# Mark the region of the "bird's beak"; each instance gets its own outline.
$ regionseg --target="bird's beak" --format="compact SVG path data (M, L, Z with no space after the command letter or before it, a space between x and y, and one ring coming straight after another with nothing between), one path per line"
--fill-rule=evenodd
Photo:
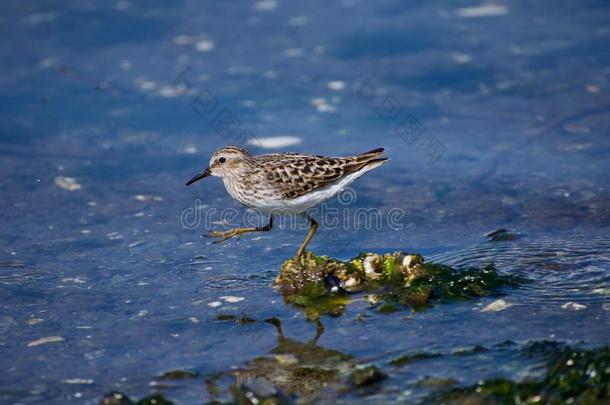
M196 175L192 178L186 183L186 186L188 186L199 180L200 180L211 175L211 171L210 168L206 168L205 170Z

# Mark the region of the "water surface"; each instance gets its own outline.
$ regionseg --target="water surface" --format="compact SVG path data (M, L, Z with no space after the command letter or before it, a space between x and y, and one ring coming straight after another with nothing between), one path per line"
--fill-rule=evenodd
M347 1L335 2L242 1L226 3L187 1L174 2L88 1L70 6L56 1L2 4L0 27L3 33L0 105L1 240L0 259L0 398L7 403L98 403L104 393L118 389L136 399L157 391L182 404L199 403L212 399L203 381L272 352L278 346L278 333L268 324L217 320L219 314L247 315L253 319L279 318L286 337L303 343L314 337L316 328L298 308L287 306L271 285L283 260L294 254L306 230L284 229L215 246L202 234L219 223L185 227L182 214L230 208L243 212L214 178L186 189L184 182L207 164L211 152L222 145L288 135L301 141L283 150L332 155L349 155L384 146L392 161L354 183L355 195L329 204L347 215L347 227L320 229L310 246L315 252L345 259L364 251L412 251L456 267L494 263L501 272L526 276L531 281L501 297L512 306L499 312L480 312L499 297L443 304L414 314L408 307L388 315L378 314L361 301L351 304L343 317L323 317L324 332L315 343L323 349L338 351L362 363L374 362L390 376L376 390L351 393L345 399L372 403L385 399L415 402L432 389L420 389L424 375L453 380L465 385L493 376L520 379L540 372L516 354L528 341L551 340L590 347L609 344L610 303L609 80L610 6L605 2L503 1L490 8L469 1L412 3ZM386 223L369 230L353 219L357 208L377 208L385 220L393 208L405 213L394 228ZM387 365L397 355L412 352L440 353L435 357L403 368ZM158 385L158 375L177 369L193 370L198 378ZM489 242L483 235L502 226L519 235L516 240ZM489 348L483 356L455 357L454 351L479 345ZM506 341L516 342L517 348L501 346ZM256 153L276 151L257 146Z

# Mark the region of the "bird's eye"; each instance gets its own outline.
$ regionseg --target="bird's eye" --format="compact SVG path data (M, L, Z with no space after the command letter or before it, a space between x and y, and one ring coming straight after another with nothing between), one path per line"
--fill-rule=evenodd
M226 162L226 158L224 157L220 157L218 160L218 162L222 164L222 163Z

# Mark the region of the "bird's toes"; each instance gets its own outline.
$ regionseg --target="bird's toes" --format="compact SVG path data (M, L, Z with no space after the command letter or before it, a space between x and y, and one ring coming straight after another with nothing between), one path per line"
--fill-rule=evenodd
M215 238L219 238L219 239L212 242L215 244L221 243L231 238L236 235L236 234L235 230L224 231L226 232L212 231L210 232L205 236Z

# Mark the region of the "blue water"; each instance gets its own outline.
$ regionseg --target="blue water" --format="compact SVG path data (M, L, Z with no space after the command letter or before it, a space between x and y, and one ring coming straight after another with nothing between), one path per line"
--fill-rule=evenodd
M495 263L501 272L526 275L531 281L502 298L513 306L492 314L480 310L498 297L439 305L414 314L407 308L385 316L356 301L342 317L322 317L325 330L317 344L382 366L396 353L427 351L447 353L478 344L492 349L508 339L517 342L546 339L593 347L610 343L610 181L608 158L610 150L610 5L602 1L502 1L484 9L478 2L321 1L185 2L3 2L1 8L0 143L1 203L0 258L0 400L4 403L98 403L104 394L117 389L136 399L157 391L184 405L211 400L202 381L269 353L277 344L276 332L267 324L217 321L218 314L245 314L253 319L280 318L286 336L305 342L316 333L300 309L286 305L271 285L283 261L294 254L306 229L280 229L215 246L201 234L222 227L220 215L193 228L184 225L184 214L235 209L241 216L243 209L227 195L218 179L207 179L186 189L184 182L206 165L214 149L239 142L258 154L285 150L330 155L351 155L384 146L391 162L357 180L347 201L331 201L329 206L348 216L343 226L321 228L309 247L317 253L345 259L364 251L411 251L456 266ZM433 359L433 368L386 369L390 377L376 393L355 393L351 400L374 403L381 398L415 402L422 374L457 379L462 385L497 376L521 379L528 373L516 359L495 351L469 368L449 355ZM160 374L175 369L193 369L200 378L162 386L154 384ZM294 136L301 142L278 149L248 146L247 140ZM360 208L377 209L384 221L369 230L353 214ZM489 242L483 235L502 226L520 235L515 241ZM386 220L394 209L403 214L392 227Z

